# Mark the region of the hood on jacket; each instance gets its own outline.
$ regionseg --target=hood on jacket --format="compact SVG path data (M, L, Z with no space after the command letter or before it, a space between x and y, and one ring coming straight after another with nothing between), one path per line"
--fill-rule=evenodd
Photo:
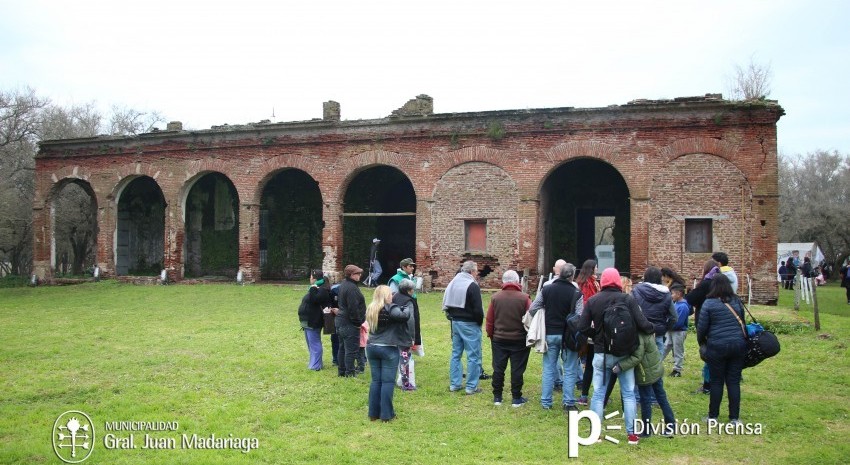
M670 295L669 288L663 285L650 283L640 283L634 287L632 292L647 302L654 303L658 303L665 299L666 296Z
M601 288L612 287L616 287L620 290L622 290L622 284L621 280L620 275L617 269L613 268L608 268L603 271L601 278Z

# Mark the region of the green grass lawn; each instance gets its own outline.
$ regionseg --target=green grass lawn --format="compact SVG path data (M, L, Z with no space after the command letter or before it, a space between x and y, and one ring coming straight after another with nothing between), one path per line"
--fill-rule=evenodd
M329 338L324 337L326 369L317 373L306 369L307 349L295 315L306 286L253 285L135 286L108 281L78 286L0 289L2 388L0 392L0 464L60 463L51 446L51 430L58 415L68 410L82 410L92 418L98 437L88 464L390 463L407 464L546 464L567 461L567 419L560 410L544 411L539 407L541 356L532 353L525 378L525 394L531 401L523 408L493 407L488 382L481 383L486 392L472 397L448 392L449 326L440 309L441 293L420 295L426 356L416 360L418 392L395 392L397 420L391 423L369 422L365 407L370 374L356 379L338 378L331 361ZM754 307L754 314L779 331L783 350L778 356L744 372L742 421L764 425L761 436L679 436L674 439L650 438L635 446L606 443L580 449L580 458L595 463L846 463L850 462L850 413L848 345L850 308L839 286L819 288L822 330L817 332L806 322L813 321L810 305L794 313L791 291L782 291L779 307ZM178 421L179 432L150 432L154 438L184 435L257 438L260 447L247 453L236 450L109 450L103 445L104 423L115 421ZM677 419L699 422L707 413L708 396L692 393L702 380L694 333L685 341L688 350L683 377L664 379ZM485 369L491 373L489 341L484 337ZM145 432L136 432L138 446ZM625 440L623 431L612 435Z

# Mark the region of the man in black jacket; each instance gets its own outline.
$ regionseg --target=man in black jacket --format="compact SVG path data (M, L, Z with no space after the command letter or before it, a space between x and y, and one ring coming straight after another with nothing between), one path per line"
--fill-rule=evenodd
M544 409L551 409L553 402L553 391L559 372L558 366L560 358L564 358L563 397L562 404L564 410L576 410L574 391L577 373L575 368L578 362L578 352L562 347L563 336L567 318L573 313L582 314L583 300L581 292L573 283L573 277L575 273L575 266L567 262L560 269L558 278L543 288L541 292L545 316L547 352L543 355L542 372L541 405Z
M345 279L340 285L338 291L338 300L339 310L335 319L336 332L341 340L338 355L338 375L352 377L356 375L355 360L358 356L360 347L359 341L360 327L365 320L365 314L366 310L365 299L357 284L362 274L363 270L355 265L347 265L344 270Z
M631 293L640 307L644 315L654 326L655 340L660 353L664 353L665 337L666 333L672 329L678 317L672 299L672 295L667 287L661 284L662 273L658 267L650 266L645 271L643 281L635 286Z

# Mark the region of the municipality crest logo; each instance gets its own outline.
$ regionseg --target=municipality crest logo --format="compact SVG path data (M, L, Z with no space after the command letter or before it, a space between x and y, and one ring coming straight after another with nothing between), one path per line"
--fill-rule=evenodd
M87 459L91 454L94 448L95 434L93 423L88 415L80 411L71 410L59 415L54 424L52 434L52 441L54 452L61 461L68 463L80 463Z

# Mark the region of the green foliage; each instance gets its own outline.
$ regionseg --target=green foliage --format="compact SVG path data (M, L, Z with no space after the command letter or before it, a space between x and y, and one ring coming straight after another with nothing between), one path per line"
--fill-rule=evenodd
M208 274L212 274L230 276L235 276L238 266L238 229L234 225L233 229L225 230L204 229L200 232L201 238L201 269Z
M7 275L0 278L0 288L23 287L29 285L29 278L25 276L15 275Z
M502 123L497 121L495 121L490 123L487 129L487 137L494 141L498 141L504 138L505 134L506 134L505 129Z

